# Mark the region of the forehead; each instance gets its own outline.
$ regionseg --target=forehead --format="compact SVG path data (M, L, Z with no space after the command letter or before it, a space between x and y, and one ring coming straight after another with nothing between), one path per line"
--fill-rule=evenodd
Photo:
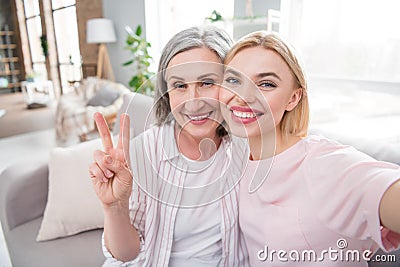
M193 48L189 50L176 54L170 61L167 67L171 67L177 65L191 62L202 61L208 61L217 63L221 63L221 61L215 52L205 47L200 47L196 48Z
M174 56L169 63L165 75L166 80L173 76L188 79L195 79L199 77L208 73L213 73L217 75L221 74L223 70L223 66L221 61L216 53L205 47L201 47L188 50L180 53Z
M260 47L256 47L246 48L238 52L232 59L228 64L228 67L240 72L249 77L253 77L255 75L259 73L272 72L282 75L288 75L292 76L291 70L287 64L281 56L276 52L270 49L268 49L258 46Z

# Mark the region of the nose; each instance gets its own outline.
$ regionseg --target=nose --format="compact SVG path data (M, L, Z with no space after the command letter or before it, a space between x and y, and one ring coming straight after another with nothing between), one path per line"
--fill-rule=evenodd
M205 103L204 102L200 97L199 90L198 91L199 84L194 82L195 83L192 83L188 84L188 96L186 100L184 105L186 110L190 112L195 112L200 110L204 107Z
M236 88L236 98L238 102L243 104L250 103L254 102L256 98L256 93L254 84L244 84L238 88Z

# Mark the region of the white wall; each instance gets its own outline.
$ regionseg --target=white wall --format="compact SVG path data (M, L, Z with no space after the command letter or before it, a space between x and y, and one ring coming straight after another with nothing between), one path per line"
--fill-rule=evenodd
M122 64L130 59L130 52L124 49L127 34L124 27L128 24L134 31L138 24L142 25L143 34L145 37L145 0L103 0L103 13L105 18L110 18L114 23L118 42L107 45L111 63L112 65L116 81L128 86L129 81L133 74L132 66L122 66Z

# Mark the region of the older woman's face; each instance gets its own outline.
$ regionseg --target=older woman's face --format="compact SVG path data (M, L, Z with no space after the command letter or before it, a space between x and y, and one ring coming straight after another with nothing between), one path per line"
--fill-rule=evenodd
M171 108L173 115L177 122L185 132L196 138L211 138L215 135L216 129L222 120L218 99L220 85L223 75L223 66L217 55L212 51L207 48L195 48L190 50L180 53L173 57L169 63L165 75L165 79L167 84Z

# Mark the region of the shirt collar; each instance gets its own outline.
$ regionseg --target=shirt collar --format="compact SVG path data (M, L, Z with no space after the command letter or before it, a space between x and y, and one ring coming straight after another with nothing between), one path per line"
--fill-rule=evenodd
M181 155L178 149L175 137L174 129L175 127L175 121L172 121L167 123L162 126L162 140L157 140L159 141L162 148L162 160L170 160Z

